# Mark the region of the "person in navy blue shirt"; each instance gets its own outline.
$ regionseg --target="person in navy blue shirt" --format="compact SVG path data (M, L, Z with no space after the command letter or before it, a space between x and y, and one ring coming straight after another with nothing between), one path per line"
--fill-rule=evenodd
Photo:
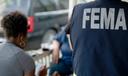
M58 34L57 35L54 39L52 43L53 47L53 63L50 68L50 76L52 75L53 76L66 76L72 74L72 52L70 48L68 43L68 39L66 35L66 32L64 31L62 31ZM60 54L61 51L62 56L63 57L59 58L60 57L59 53Z
M123 2L120 0L97 0L89 3L76 5L74 8L70 22L70 23L66 31L70 36L71 41L73 50L73 64L74 70L77 76L128 76L128 3L124 2Z

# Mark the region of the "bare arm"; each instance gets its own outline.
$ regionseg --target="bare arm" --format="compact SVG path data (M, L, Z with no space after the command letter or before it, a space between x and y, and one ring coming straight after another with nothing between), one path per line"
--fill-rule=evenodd
M52 46L53 44L53 50L52 54L53 58L53 63L56 63L57 65L59 58L59 47L60 45L58 41L54 40L53 41Z

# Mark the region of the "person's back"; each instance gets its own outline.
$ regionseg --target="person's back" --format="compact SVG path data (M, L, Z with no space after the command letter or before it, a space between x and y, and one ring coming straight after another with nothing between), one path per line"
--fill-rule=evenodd
M32 58L28 56L28 55L24 53L22 49L19 48L11 43L8 42L0 46L0 76L24 76L24 72L29 72L31 71L30 68L33 69L34 69L34 64ZM31 64L28 64L29 63Z
M25 16L21 13L17 11L13 11L15 12L11 12L4 16L1 21L1 26L3 29L5 37L7 42L3 44L1 44L0 49L0 76L35 76L35 67L34 60L29 56L23 52L25 47L26 47L27 37L27 28L28 28L27 24L27 20L26 16ZM39 71L39 73L38 71L39 76L46 76L47 72L47 70L45 66L44 67L42 66Z
M74 68L77 75L78 76L128 76L128 72L127 74L128 68L128 45L127 47L128 41L128 3L122 2L119 0L96 0L95 2L91 2L91 3L77 5L74 9L73 14L71 20L70 32L71 36L71 40L73 45L74 53L74 59L73 64L74 62Z

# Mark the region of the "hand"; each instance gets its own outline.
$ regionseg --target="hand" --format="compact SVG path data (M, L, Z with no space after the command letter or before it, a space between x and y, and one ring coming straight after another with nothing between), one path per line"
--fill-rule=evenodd
M44 67L43 65L40 69L38 74L40 75L38 76L46 76L47 75L47 71L46 64Z

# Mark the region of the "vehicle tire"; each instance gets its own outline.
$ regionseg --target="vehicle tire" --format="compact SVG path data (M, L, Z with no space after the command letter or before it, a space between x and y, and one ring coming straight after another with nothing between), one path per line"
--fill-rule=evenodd
M48 29L43 35L42 42L42 43L46 43L51 42L57 33L57 29L53 28Z

